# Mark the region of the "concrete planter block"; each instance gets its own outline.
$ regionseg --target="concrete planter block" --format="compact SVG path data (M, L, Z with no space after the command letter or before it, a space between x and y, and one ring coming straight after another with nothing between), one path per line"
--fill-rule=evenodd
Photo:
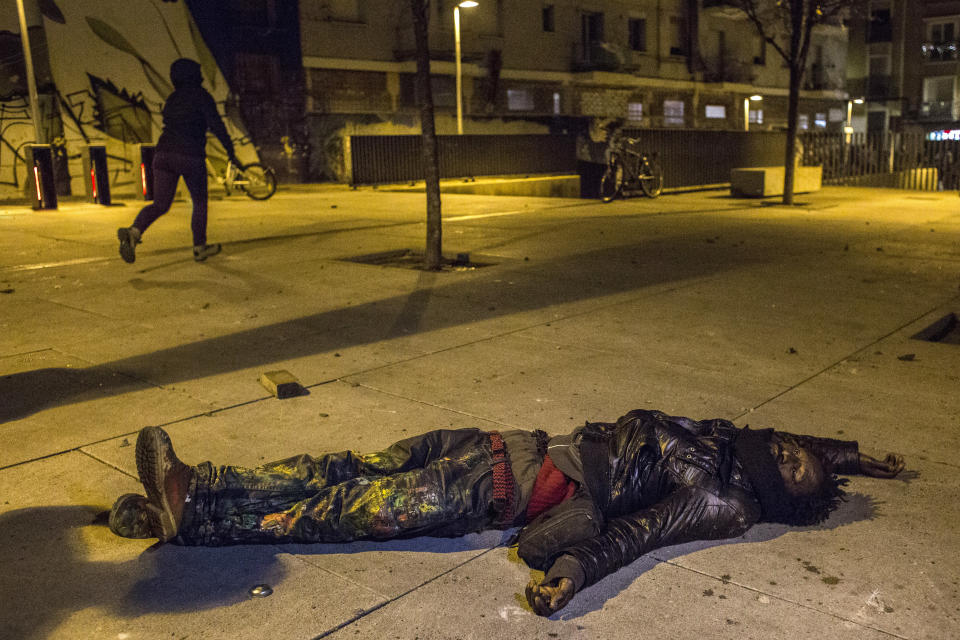
M762 197L782 195L785 169L782 165L772 167L736 168L731 170L731 194L735 196ZM800 193L818 191L822 184L822 166L811 167L799 166L795 170L794 185L794 193Z

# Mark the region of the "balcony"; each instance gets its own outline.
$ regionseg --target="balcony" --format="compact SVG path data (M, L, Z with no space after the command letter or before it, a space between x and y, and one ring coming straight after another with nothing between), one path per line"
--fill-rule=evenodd
M923 59L929 62L952 61L960 59L960 42L956 41L949 41L945 42L924 42L921 46L921 55Z
M921 120L942 121L952 121L958 119L957 108L960 104L954 101L933 101L931 102L925 102L921 103L919 117Z
M703 0L703 13L708 16L732 19L746 19L747 17L745 13L729 0Z
M623 69L624 59L623 51L617 46L607 42L594 41L585 43L578 43L574 45L574 50L572 68L573 72L598 71L617 71Z
M883 101L889 98L894 97L892 93L892 79L890 75L871 75L867 77L866 90L866 96L869 101Z

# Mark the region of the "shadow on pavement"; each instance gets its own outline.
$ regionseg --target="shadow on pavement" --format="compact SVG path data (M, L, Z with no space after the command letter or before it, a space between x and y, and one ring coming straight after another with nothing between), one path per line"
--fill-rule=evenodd
M651 239L648 243L612 247L559 258L555 261L491 270L488 276L455 281L457 274L424 274L412 293L311 315L118 360L83 369L45 368L0 377L0 422L19 419L46 408L187 380L201 378L284 360L345 349L349 347L424 332L670 283L705 277L756 263L784 259L784 248L775 242L749 251L735 244L724 246L712 239L673 236ZM142 279L135 279L134 287L148 287Z
M873 520L879 513L880 503L868 495L857 493L849 493L846 500L832 513L830 518L819 525L807 527L795 527L773 523L762 523L754 526L740 538L711 541L699 541L663 548L624 568L577 594L568 606L550 618L560 620L572 620L601 609L607 601L613 598L662 562L671 562L681 557L703 550L721 546L766 542L792 531L807 531L830 530L856 522ZM739 583L737 566L732 566L725 571L726 580ZM758 590L766 590L770 580L776 581L778 576L770 575L761 585L749 585ZM742 554L742 563L747 566L750 562L751 547L745 547Z
M129 558L129 550L121 545L142 544L150 541L127 541L116 537L106 528L106 515L101 507L86 505L25 508L0 514L0 531L5 539L0 547L0 637L27 640L55 637L57 628L69 616L88 608L100 609L111 616L132 621L146 614L189 612L227 606L250 598L249 589L258 584L279 585L287 578L285 568L276 558L281 554L299 555L361 553L379 551L442 553L489 549L500 542L501 532L488 532L450 539L432 538L325 545L249 545L214 548L167 545L148 549L133 559L111 560L114 555Z

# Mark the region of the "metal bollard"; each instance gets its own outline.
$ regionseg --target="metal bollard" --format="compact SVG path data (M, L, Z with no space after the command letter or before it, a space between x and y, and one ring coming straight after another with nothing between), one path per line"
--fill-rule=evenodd
M155 146L151 144L140 144L140 174L142 191L144 200L154 200L153 189L153 161L155 153Z
M90 145L82 156L86 193L91 202L106 205L111 205L111 197L108 176L106 147L101 145Z
M57 197L53 163L53 153L51 145L31 144L25 146L26 165L28 173L28 183L33 210L46 209L57 209Z

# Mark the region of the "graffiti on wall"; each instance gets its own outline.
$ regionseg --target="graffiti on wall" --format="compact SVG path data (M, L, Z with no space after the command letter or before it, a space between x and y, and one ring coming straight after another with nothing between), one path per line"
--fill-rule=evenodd
M41 136L45 143L52 144L62 161L60 172L81 180L79 167L85 144L106 145L113 187L135 185L140 178L133 171L139 167L139 144L154 142L160 133L162 104L173 89L166 72L171 62L179 57L190 57L201 63L206 87L222 107L227 98L227 84L184 3L165 0L76 0L58 5L56 0L36 0L32 24L28 18L32 57L36 71ZM24 58L19 30L15 31L15 10L6 2L0 12L0 196L23 189L25 173L23 146L36 141L28 96ZM227 116L225 122L233 138L246 138L243 126ZM214 159L226 157L220 143L211 138L207 153ZM239 156L255 154L252 148L239 147Z

